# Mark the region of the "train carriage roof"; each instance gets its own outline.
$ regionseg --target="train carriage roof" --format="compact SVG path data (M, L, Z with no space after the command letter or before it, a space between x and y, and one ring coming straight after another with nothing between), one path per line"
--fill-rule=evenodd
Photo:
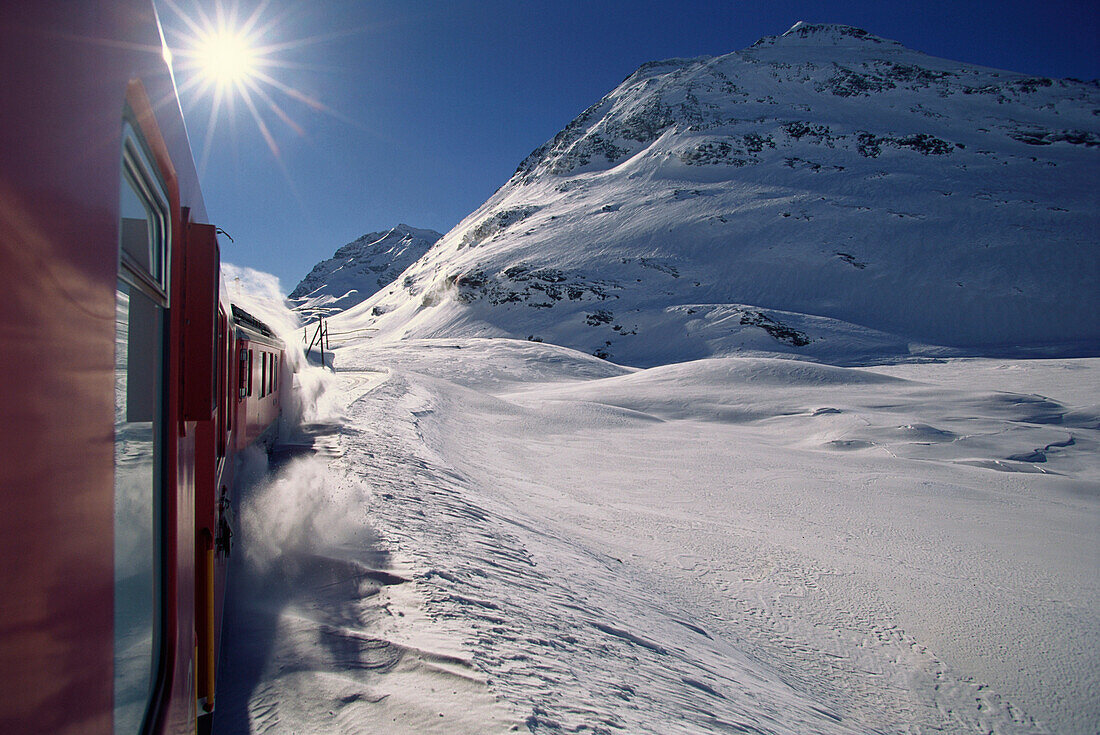
M231 307L234 324L238 327L259 337L265 337L281 344L281 342L273 330L265 323L242 308L234 304Z

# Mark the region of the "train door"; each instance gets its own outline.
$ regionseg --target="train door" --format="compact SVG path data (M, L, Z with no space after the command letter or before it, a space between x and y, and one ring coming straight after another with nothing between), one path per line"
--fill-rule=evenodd
M217 317L217 334L215 370L215 395L217 402L215 431L217 456L219 460L225 456L226 451L229 416L228 385L229 380L228 369L228 357L229 353L227 319L225 312L219 307Z
M136 733L142 729L155 688L161 654L163 582L161 551L166 460L167 355L170 218L166 190L135 128L126 124L120 186L120 235L116 297L115 364L114 594L114 720L116 733Z

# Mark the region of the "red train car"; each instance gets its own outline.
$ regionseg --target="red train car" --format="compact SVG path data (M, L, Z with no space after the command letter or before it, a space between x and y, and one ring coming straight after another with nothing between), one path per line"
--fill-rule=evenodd
M149 0L86 4L43 0L0 5L0 62L5 82L0 101L0 327L4 350L0 383L0 527L5 541L0 574L0 731L24 733L192 733L207 726L215 698L215 668L226 557L230 549L234 453L259 438L275 419L283 363L278 339L238 320L222 295L217 234L207 217L156 13ZM240 371L241 352L256 356L247 373Z
M285 355L283 343L268 326L235 304L232 308L239 369L237 416L237 425L244 428L236 434L236 448L239 450L258 442L267 442L281 410L279 399L279 378L285 367Z

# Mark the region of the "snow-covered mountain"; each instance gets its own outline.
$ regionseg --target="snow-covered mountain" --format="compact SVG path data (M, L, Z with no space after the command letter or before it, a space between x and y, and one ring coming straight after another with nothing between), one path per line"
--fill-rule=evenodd
M332 258L318 263L290 294L290 299L308 307L323 307L331 311L342 311L363 301L391 282L404 270L423 255L442 235L434 230L413 228L403 223L387 231L368 233L336 250Z
M834 361L929 351L934 344L980 354L1041 350L1050 355L1089 352L1100 342L1100 200L1100 85L1073 80L1052 80L938 59L849 26L801 24L727 56L668 60L644 65L521 163L513 178L385 289L341 315L340 320L395 336L505 336L540 339L639 367L750 350L797 354ZM294 294L361 288L321 263Z

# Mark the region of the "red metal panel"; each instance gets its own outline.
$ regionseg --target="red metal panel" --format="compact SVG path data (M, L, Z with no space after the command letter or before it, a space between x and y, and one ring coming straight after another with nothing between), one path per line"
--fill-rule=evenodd
M219 480L217 475L218 463L215 450L216 444L216 433L214 421L196 423L194 435L196 448L195 479L195 530L200 533L205 528L213 534L216 527L216 514L217 492Z
M214 388L215 372L216 324L219 276L219 251L216 235L216 228L212 225L187 222L185 226L184 245L183 338L183 353L188 363L188 370L183 373L182 410L185 421L210 421L217 403Z
M192 566L193 574L188 576L194 600L190 612L194 619L195 649L198 653L194 671L188 679L195 681L198 689L190 699L197 697L212 700L212 695L205 683L207 670L212 664L208 651L215 650L217 641L207 622L208 610L218 605L209 596L207 549L212 549L217 527L218 457L218 432L220 425L216 411L219 396L216 388L219 384L217 350L222 347L217 341L219 285L219 255L215 226L188 222L185 229L183 327L182 355L187 364L183 372L181 409L185 421L195 420L193 436L195 444L193 523L181 527L181 534L189 532L193 543Z
M217 320L217 341L216 348L218 357L216 363L217 374L216 379L216 397L218 404L216 411L216 456L223 457L226 453L226 434L228 430L227 419L228 421L229 378L231 367L231 351L227 317L223 308L219 306Z

